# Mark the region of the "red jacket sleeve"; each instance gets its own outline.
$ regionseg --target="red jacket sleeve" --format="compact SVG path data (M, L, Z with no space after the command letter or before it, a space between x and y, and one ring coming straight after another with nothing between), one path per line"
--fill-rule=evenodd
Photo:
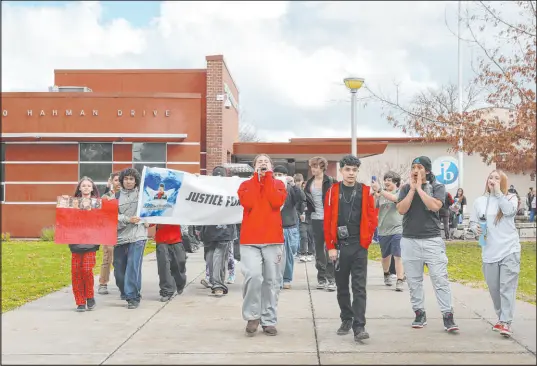
M332 192L333 186L327 191L325 198L324 207L324 233L325 245L328 250L335 249L335 238L332 237L332 222L333 212L332 214L333 207L331 199Z
M277 179L273 178L272 172L266 172L265 175L265 190L266 196L269 202L273 209L278 209L279 211L285 202L287 196L287 192L284 183Z
M259 199L260 195L260 187L250 180L242 183L239 188L238 193L239 200L241 205L246 209L252 209L257 203Z
M364 185L364 187L367 187L367 195L368 199L367 210L367 215L370 219L369 221L371 237L372 238L376 229L378 225L378 211L380 210L375 208L375 201L374 196L370 194L370 187Z

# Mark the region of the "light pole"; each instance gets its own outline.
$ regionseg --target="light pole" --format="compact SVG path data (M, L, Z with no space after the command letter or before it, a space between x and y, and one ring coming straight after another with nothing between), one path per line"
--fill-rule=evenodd
M462 125L462 95L463 97L462 88L462 60L461 37L462 15L462 5L460 0L458 2L458 112L461 119L460 122ZM459 172L458 183L458 188L462 188L463 184L463 160L464 156L463 147L463 141L461 137L458 143L459 147L458 158L458 168ZM459 128L463 128L460 125Z
M344 83L351 93L351 154L357 157L357 133L356 129L357 125L356 118L357 91L361 88L364 82L363 78L350 77L344 79Z

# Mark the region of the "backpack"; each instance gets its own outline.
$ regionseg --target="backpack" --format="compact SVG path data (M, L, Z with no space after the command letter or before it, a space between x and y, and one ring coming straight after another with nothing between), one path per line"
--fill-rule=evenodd
M454 202L454 201L450 193L448 192L446 192L446 197L444 202L443 207L444 208L448 209Z

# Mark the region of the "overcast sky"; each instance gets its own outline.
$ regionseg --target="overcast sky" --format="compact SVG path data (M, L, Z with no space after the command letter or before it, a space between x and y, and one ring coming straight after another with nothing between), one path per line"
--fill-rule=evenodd
M285 141L294 137L350 137L350 98L342 80L349 75L363 77L370 88L394 95L394 82L400 83L401 96L408 96L420 90L457 80L457 39L445 24L446 16L451 27L456 30L457 2L428 1L412 2L110 2L2 2L2 91L46 91L53 83L53 70L75 68L205 68L205 55L222 54L240 91L240 101L244 121L253 125L265 141ZM382 118L379 104L371 103L358 109L358 137L402 136ZM469 61L465 60L465 71L469 71ZM467 59L471 51L465 48Z

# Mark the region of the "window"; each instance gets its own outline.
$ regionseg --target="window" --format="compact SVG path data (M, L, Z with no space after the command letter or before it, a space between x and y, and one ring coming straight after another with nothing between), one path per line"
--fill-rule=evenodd
M167 147L166 143L133 143L132 146L133 164L135 169L141 173L144 166L153 167L166 168L167 154Z
M106 184L112 172L113 152L113 147L112 143L79 143L79 179L85 176L89 177L97 184Z
M1 143L1 177L0 198L0 202L4 202L5 198L5 162L5 143Z

